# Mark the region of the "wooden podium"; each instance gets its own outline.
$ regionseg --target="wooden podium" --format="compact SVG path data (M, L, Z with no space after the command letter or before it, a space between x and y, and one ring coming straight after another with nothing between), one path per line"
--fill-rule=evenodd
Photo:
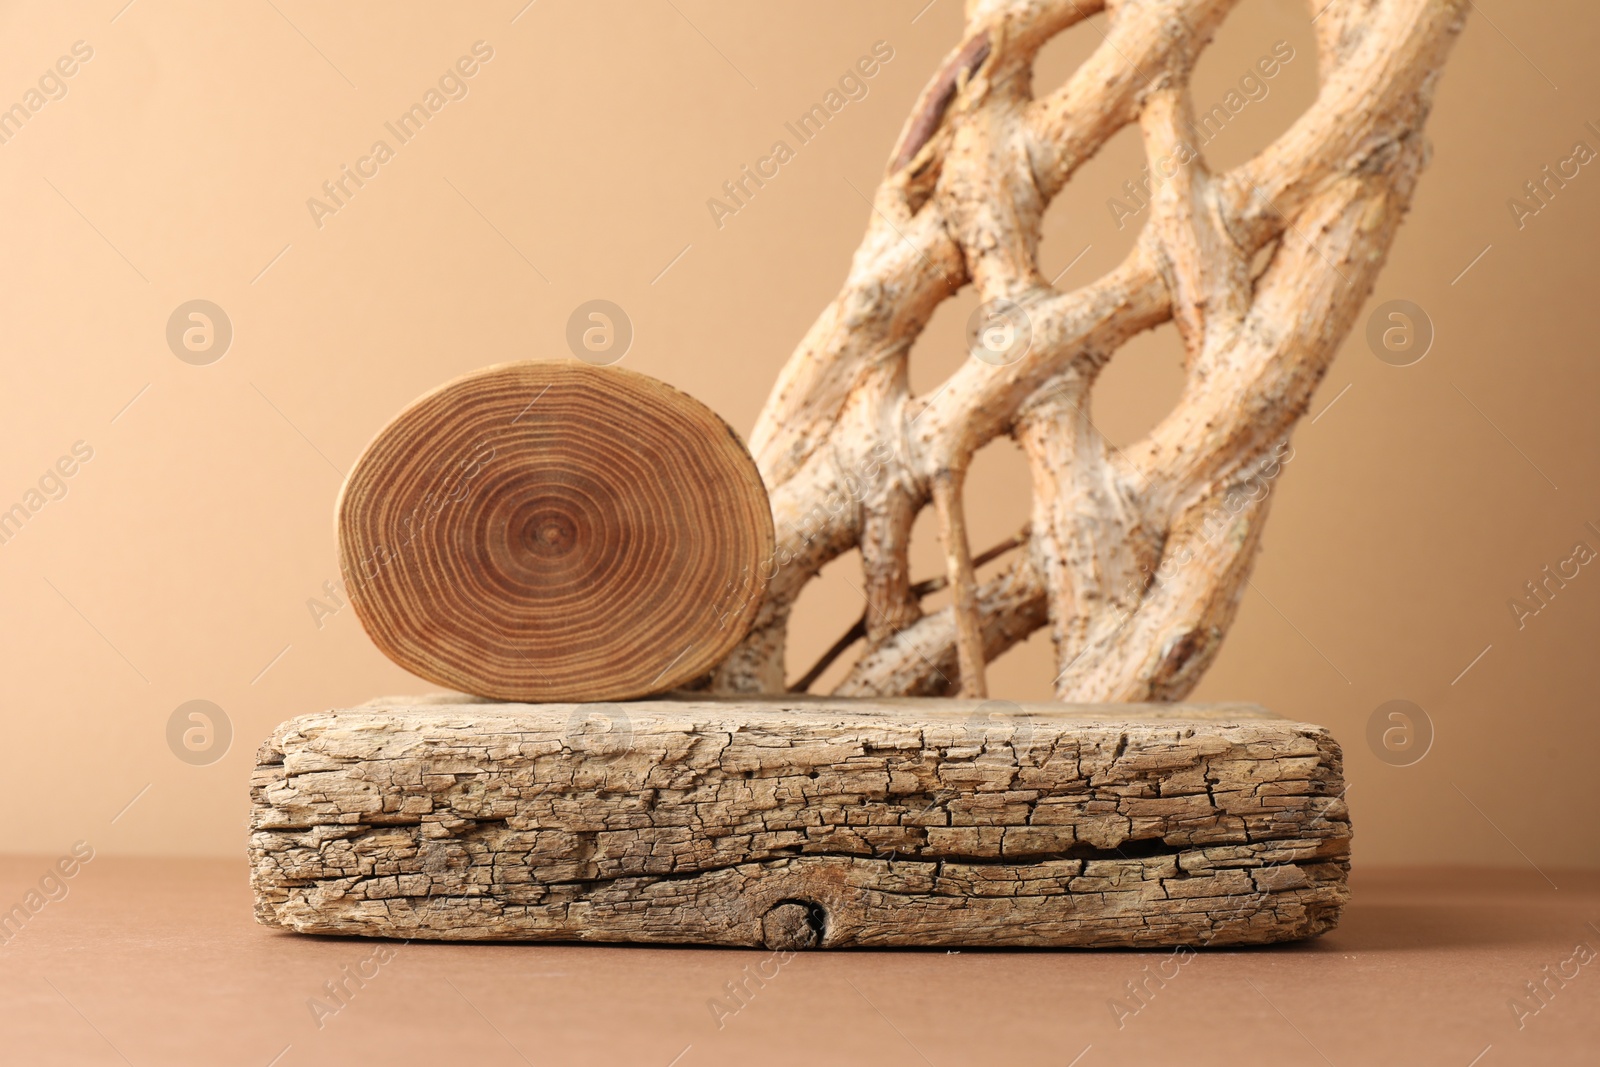
M1146 947L1261 944L1309 938L1334 927L1347 896L1350 837L1339 746L1324 728L1280 718L1252 705L1027 705L974 700L777 698L738 701L681 695L617 704L508 704L453 697L399 698L292 719L262 745L253 779L250 854L258 920L302 933L447 940L643 942L767 947L934 946Z

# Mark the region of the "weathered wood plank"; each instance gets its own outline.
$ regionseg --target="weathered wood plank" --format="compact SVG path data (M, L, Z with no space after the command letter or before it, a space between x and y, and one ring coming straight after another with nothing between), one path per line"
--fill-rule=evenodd
M861 701L801 697L740 702L685 698L606 705L523 705L411 698L301 717L281 726L261 748L252 786L252 880L260 922L308 933L414 938L679 942L772 947L922 945L1142 946L1255 944L1306 938L1332 928L1346 899L1350 833L1338 745L1324 728L1277 718L1252 705L1038 705L901 698Z

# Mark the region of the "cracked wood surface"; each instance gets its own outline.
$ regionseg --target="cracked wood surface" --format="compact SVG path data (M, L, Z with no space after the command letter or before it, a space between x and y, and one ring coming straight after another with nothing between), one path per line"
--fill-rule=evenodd
M779 948L912 945L1139 946L1259 944L1312 937L1334 926L1345 901L1350 837L1339 746L1324 728L1277 718L1252 705L1041 705L907 698L668 699L621 704L499 704L448 697L389 700L292 719L262 745L253 777L250 854L258 920L304 933L457 940L564 940L719 944Z

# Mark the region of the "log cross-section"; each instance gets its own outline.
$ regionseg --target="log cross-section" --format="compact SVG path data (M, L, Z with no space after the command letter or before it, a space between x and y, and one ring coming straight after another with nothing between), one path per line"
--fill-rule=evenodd
M703 403L651 377L615 367L522 360L462 375L418 399L381 430L360 456L339 496L337 520L341 568L358 618L378 648L401 666L436 684L499 700L630 700L671 689L707 675L748 630L773 561L774 540L768 499L752 459L730 427Z

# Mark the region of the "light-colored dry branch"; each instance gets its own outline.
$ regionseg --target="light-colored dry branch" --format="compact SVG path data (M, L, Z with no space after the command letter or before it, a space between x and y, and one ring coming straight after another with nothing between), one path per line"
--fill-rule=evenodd
M791 697L765 700L661 700L615 705L518 705L399 699L291 720L262 745L252 783L250 858L258 919L299 932L413 938L675 942L796 948L887 945L1188 946L1256 944L1312 937L1333 926L1346 899L1350 832L1338 746L1323 728L1281 720L1250 706L1193 705L1073 707L897 698L868 701Z
M1467 0L1314 0L1320 87L1316 102L1275 142L1242 166L1214 172L1188 134L1188 80L1196 59L1237 0L969 0L964 35L917 101L896 146L842 291L818 318L780 374L750 441L773 502L780 562L750 635L720 667L714 686L724 692L781 692L787 619L803 587L828 561L859 545L865 573L865 650L836 692L852 695L982 693L984 664L1046 622L1056 645L1058 698L1073 701L1181 699L1213 659L1237 608L1268 510L1261 472L1277 470L1293 429L1372 287L1427 158L1422 132L1439 72L1469 5ZM1164 175L1134 251L1108 275L1068 294L1051 289L1036 263L1043 211L1080 165L1126 125L1138 124L1153 170ZM1111 450L1087 415L1097 374L1131 336L1174 320L1185 343L1188 383L1176 407L1142 441ZM1028 546L1000 576L981 582L970 565L960 504L962 478L975 451L1003 434L1018 441L1032 470L1033 504ZM1032 343L1024 356L1000 367L972 358L926 399L909 395L907 355L939 303L970 283L982 301L1009 300L1027 313ZM954 604L924 614L908 569L909 532L918 511L932 503L940 517ZM1032 83L1033 58L1050 37L1104 11L1104 42L1061 87L1037 97Z

